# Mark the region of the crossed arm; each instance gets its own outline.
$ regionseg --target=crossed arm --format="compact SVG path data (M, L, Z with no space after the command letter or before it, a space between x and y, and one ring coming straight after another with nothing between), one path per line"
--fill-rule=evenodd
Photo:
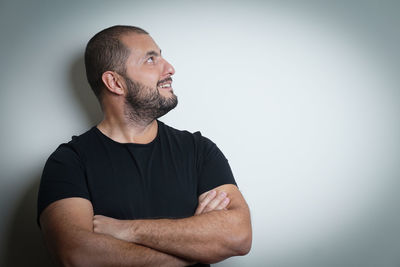
M56 258L65 266L86 266L90 265L103 266L115 265L124 266L140 265L147 266L186 266L195 262L212 263L220 261L231 256L248 254L251 244L251 228L249 212L246 202L235 185L223 185L215 189L215 195L210 192L206 192L199 197L199 205L194 216L182 219L132 220L118 220L99 215L93 216L93 209L89 201L79 198L64 199L56 202L46 208L41 217L41 221L44 237ZM224 196L220 194L221 190L229 196L229 204Z
M119 240L107 235L94 233L93 230L93 209L91 204L88 200L81 198L69 198L55 202L45 209L40 218L43 235L47 246L56 262L61 266L159 266L163 265L168 266L187 266L189 262L167 254L159 252L155 250L131 243Z

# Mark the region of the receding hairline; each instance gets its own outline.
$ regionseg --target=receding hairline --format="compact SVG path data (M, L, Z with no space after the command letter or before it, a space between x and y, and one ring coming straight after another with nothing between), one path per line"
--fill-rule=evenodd
M136 36L142 36L144 35L150 37L153 41L155 43L154 39L153 39L149 33L145 33L132 31L133 32L125 32L121 33L117 36L115 37L127 48L128 48L127 43L126 44L128 38Z
M154 56L161 56L161 49L149 33L139 33L135 32L129 33L130 32L122 34L118 37L119 42L125 47L123 48L127 49L131 54L132 52L130 45L130 44L126 43L128 42L127 38L133 37L136 36L145 35L149 37L156 47L154 48L152 48L146 51L142 51L143 53L142 57L145 57L153 55Z

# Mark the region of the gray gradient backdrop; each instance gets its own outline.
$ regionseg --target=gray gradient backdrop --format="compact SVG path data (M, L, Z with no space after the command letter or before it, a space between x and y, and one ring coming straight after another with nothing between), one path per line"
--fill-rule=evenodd
M174 87L180 101L179 107L161 120L179 129L199 130L218 144L229 160L240 188L248 201L252 214L254 237L253 247L249 255L230 259L215 266L334 267L373 266L385 267L400 266L400 214L398 189L400 185L400 104L399 79L400 1L245 1L241 2L193 1L124 2L114 1L0 1L1 37L0 62L1 181L0 266L51 266L35 222L37 187L43 166L50 153L62 142L68 141L72 135L81 133L100 120L99 107L85 80L82 56L85 44L92 35L103 28L117 24L138 25L148 30L162 49L164 55L175 67Z

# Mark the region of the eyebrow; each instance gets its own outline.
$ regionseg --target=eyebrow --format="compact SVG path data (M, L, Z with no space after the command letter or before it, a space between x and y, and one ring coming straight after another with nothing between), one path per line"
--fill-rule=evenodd
M153 50L148 52L147 52L145 56L145 57L152 56L160 56L161 55L161 51L160 49L159 53Z

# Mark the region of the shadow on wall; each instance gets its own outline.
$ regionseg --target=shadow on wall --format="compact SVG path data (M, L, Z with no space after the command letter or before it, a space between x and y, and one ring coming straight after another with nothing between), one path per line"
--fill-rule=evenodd
M100 106L98 101L95 95L87 82L86 73L84 62L84 57L83 53L77 56L72 62L70 68L69 79L71 90L72 95L77 101L80 105L82 109L82 116L86 115L88 125L92 126L100 122L102 118L102 114Z
M10 225L6 239L6 243L4 262L1 266L10 266L17 267L34 266L49 267L54 265L46 248L38 226L36 222L37 200L37 195L41 174L37 170L34 177L25 180L34 182L28 186L26 191L21 193L20 202L15 206L17 207L10 221ZM87 82L86 77L83 54L74 58L70 66L70 72L66 73L69 83L72 96L79 104L82 110L82 116L86 116L88 128L99 122L102 116L98 101ZM40 169L42 169L45 163L44 161ZM50 157L51 150L48 154Z
M36 213L37 193L40 179L40 175L36 174L32 179L28 179L34 182L29 185L27 190L23 193L11 220L10 221L10 225L6 239L6 244L4 261L3 266L23 267L28 266L36 266L47 267L54 266L51 261L46 249L38 226L36 222Z

